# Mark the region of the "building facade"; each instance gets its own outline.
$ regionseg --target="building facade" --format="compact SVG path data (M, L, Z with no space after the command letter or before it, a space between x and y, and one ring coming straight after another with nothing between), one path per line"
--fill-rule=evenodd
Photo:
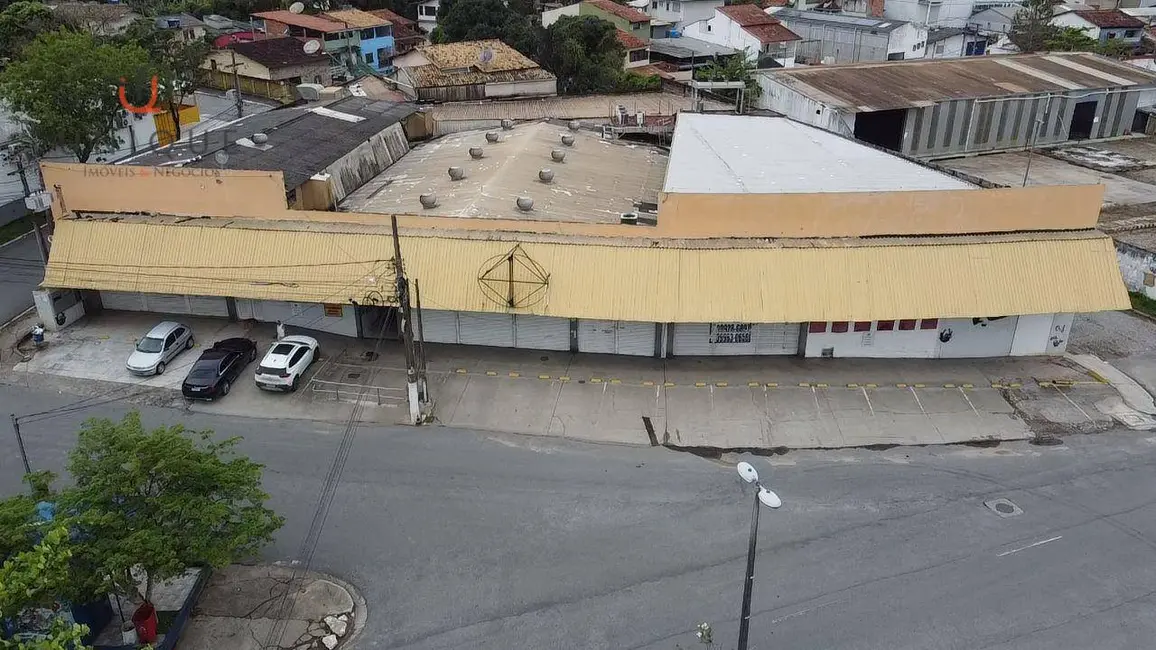
M754 5L733 5L716 8L714 13L709 19L687 24L682 31L683 36L725 47L744 53L748 60L760 67L795 67L801 37L776 18L767 14Z
M277 100L287 104L299 99L296 88L299 84L306 83L327 86L332 83L329 57L323 53L308 54L298 39L282 37L236 42L226 49L219 49L210 51L201 67L204 72L203 82L212 87L227 91L237 85L243 93L252 94Z
M817 11L806 11L784 8L772 14L800 37L799 56L810 64L834 65L838 64L924 58L926 51L928 30L906 22L891 19L860 17Z
M644 11L655 20L670 23L670 28L679 32L688 24L709 19L714 15L715 9L724 6L724 0L650 0Z
M1140 19L1129 15L1118 9L1109 10L1076 10L1063 12L1053 18L1052 24L1061 27L1068 27L1081 30L1091 38L1104 45L1114 41L1134 48L1140 45L1145 25Z

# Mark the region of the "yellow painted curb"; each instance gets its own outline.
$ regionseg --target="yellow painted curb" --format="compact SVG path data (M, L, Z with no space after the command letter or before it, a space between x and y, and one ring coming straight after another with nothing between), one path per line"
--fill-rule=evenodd
M485 375L486 374L488 376L496 376L497 374L497 372L493 371L486 371Z
M814 385L816 386L814 387L821 388L828 388L828 384L826 383L818 383Z
M621 380L619 379L613 378L609 380L611 384L621 384Z
M715 382L715 386L718 387L727 387L729 383L725 382Z
M603 380L600 378L591 378L590 381L590 383L602 383Z
M800 387L810 387L810 383L806 382L801 382L797 385Z
M666 387L673 387L676 385L675 382L664 382L663 386L664 385Z
M508 376L512 378L516 378L520 377L520 373L518 372L512 371L508 373Z
M544 380L548 380L552 377L549 376L551 375L542 374L538 375L538 378Z
M695 382L694 386L695 385L697 387L705 387L707 383L703 382Z
M847 388L858 388L859 386L859 384L855 383L848 383L847 386Z
M649 380L644 380L642 383L643 386L654 386L654 382Z
M868 383L864 385L867 387L865 388L876 388L878 387L877 384L873 383Z
M760 387L762 383L758 382L755 382L751 381L753 382L748 382L748 387Z
M466 374L468 373L467 369L461 368L459 368L454 371L458 374Z
M915 388L924 388L927 386L924 384L920 383L917 383L913 384L914 389Z
M561 376L557 379L559 379L559 381L565 382L570 381L571 378L568 376Z
M778 387L779 383L771 382L766 384L766 387L770 388L774 388Z
M1022 387L1022 383L1014 382L1007 385L1011 388L1020 388Z
M955 384L951 383L947 383L943 384L944 389L945 388L955 388L956 386Z
M908 386L907 384L903 383L898 383L894 385L898 388L907 388Z
M974 388L974 385L970 383L965 383L960 386L964 389L970 389Z
M1110 383L1107 378L1106 378L1097 372L1093 370L1089 370L1088 373L1094 379L1098 382L1104 384L1108 384Z

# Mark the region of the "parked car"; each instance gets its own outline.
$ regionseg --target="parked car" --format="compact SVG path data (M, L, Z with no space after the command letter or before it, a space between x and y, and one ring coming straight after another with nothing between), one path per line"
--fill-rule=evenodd
M319 357L319 344L314 338L298 335L291 335L274 341L255 373L255 380L258 387L267 390L294 391L298 388L301 377L313 361Z
M186 398L211 400L226 396L245 367L257 357L256 342L245 338L231 338L216 342L210 349L203 352L193 366L182 384L182 393Z
M156 325L142 338L138 340L135 349L126 362L127 369L132 373L139 375L158 375L163 374L168 364L180 353L195 346L192 330L187 326L173 321L165 321Z

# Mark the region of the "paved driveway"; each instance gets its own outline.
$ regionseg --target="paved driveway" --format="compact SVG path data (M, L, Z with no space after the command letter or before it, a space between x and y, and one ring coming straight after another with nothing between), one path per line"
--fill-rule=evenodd
M35 237L29 234L0 247L0 323L5 323L33 305L32 292L44 278L44 266L38 253Z

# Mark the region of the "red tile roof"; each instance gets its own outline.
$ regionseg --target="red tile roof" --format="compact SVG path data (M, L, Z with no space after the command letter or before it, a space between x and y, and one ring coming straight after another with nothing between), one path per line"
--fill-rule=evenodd
M605 12L616 16L632 23L644 22L648 22L652 19L648 15L630 7L618 4L612 0L583 0L584 2Z
M284 10L276 10L251 14L257 18L267 19L289 25L327 33L343 32L349 29L340 23L317 16L302 14L297 14Z
M770 7L786 7L790 5L790 0L759 0L757 4L764 9Z
M780 23L743 27L744 31L755 37L762 45L781 42L787 42L801 40L801 37Z
M385 19L395 25L414 25L415 21L402 16L388 9L378 9L374 10L369 10L368 13L372 14Z
M757 25L774 24L780 22L767 14L757 6L752 4L744 4L719 7L718 11L726 15L739 25L745 27Z
M1078 16L1088 22L1100 28L1125 28L1136 29L1144 27L1144 23L1138 19L1123 12L1117 9L1112 10L1078 10L1073 12Z
M617 40L628 50L632 50L644 48L648 46L647 41L624 31L620 29L616 29Z

